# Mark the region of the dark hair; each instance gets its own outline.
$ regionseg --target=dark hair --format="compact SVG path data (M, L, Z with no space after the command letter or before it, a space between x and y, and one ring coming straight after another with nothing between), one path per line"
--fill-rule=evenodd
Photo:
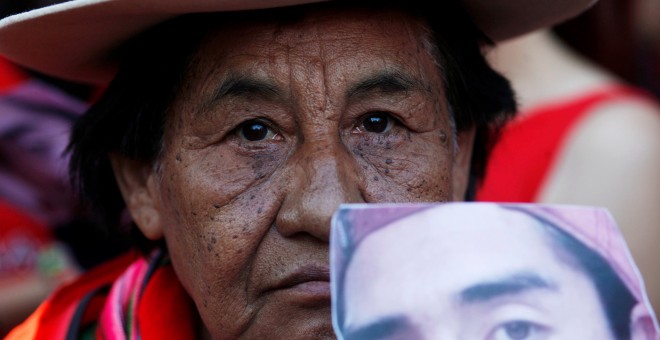
M121 213L125 206L115 181L108 157L111 152L133 159L153 163L158 157L169 107L182 87L197 48L207 32L220 23L241 19L242 12L186 15L160 25L139 37L121 51L122 63L117 75L101 98L75 125L70 146L72 179L103 224L111 228L117 225ZM513 114L515 107L512 90L507 80L490 68L480 51L483 46L492 43L472 22L467 14L456 2L442 2L441 9L433 9L421 2L402 8L414 15L425 19L430 29L438 60L445 82L445 92L459 132L475 127L477 132L473 154L471 175L475 180L482 176L493 132ZM247 15L259 13L278 20L295 20L295 13L304 14L306 6L252 12ZM332 2L309 6L359 6L365 2ZM367 2L371 7L404 6L399 4L386 4L382 2Z
M624 340L630 339L631 334L630 315L634 306L639 302L612 267L610 263L597 252L590 248L568 232L554 223L523 208L509 207L508 209L521 212L534 218L540 222L550 241L554 245L553 249L561 250L557 255L569 265L586 274L594 284L611 330L617 339Z
M444 9L431 9L429 4L421 6L415 5L415 14L426 19L434 36L434 44L438 49L441 67L441 73L444 78L445 92L459 132L472 128L476 130L470 168L468 188L465 199L470 201L474 199L475 192L485 173L488 156L504 124L512 118L517 110L517 106L512 89L508 80L491 68L481 52L483 48L493 45L492 41L474 24L465 10L456 1L447 1Z
M122 61L119 71L104 93L74 125L70 143L68 148L71 152L70 167L71 181L80 193L83 203L88 204L101 226L109 230L118 229L125 206L124 202L116 182L108 156L113 152L132 159L153 163L159 154L168 108L180 88L191 58L205 31L193 17L183 17L165 23L137 37L118 52ZM132 226L121 226L129 229L137 244L149 242Z
M629 340L631 335L630 314L638 301L606 260L599 254L585 245L567 232L545 221L541 221L553 244L557 245L560 250L569 255L567 262L586 274L593 283L597 291L599 299L607 318L609 326L616 339L623 340Z

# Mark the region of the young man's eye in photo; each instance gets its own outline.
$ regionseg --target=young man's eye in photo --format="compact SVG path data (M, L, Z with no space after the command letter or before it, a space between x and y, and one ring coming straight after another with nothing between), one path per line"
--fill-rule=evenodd
M547 332L546 328L533 322L522 320L517 320L513 321L510 321L500 325L495 329L491 337L488 337L488 340L522 340L543 339L542 335Z

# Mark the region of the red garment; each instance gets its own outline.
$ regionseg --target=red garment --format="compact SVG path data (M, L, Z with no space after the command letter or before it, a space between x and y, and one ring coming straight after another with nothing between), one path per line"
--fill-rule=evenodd
M33 274L38 271L38 261L39 255L47 245L54 241L47 228L33 219L28 215L24 213L17 208L5 202L0 201L0 284L4 281L17 279L26 274Z
M630 98L640 100L652 100L650 95L641 90L628 86L615 85L606 87L569 101L554 103L550 105L537 107L520 115L504 128L500 137L491 154L482 185L477 189L476 201L511 202L535 202L559 154L571 133L588 114L597 106L610 101Z
M15 66L7 60L0 56L0 92L5 91L15 86L28 78L28 77Z
M42 304L25 322L14 329L4 340L24 339L60 339L79 338L82 330L97 323L108 292L103 289L108 287L141 255L136 252L129 252L90 271L71 284L61 288ZM150 277L147 282L139 302L137 315L142 340L158 339L195 339L197 331L197 318L193 303L179 282L173 269L169 264L158 267ZM94 296L86 304L85 297Z

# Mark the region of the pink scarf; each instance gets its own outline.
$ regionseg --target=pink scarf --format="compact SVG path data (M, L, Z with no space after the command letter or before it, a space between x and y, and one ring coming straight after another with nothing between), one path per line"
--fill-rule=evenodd
M149 260L142 257L129 266L123 274L114 282L109 293L106 303L101 312L99 326L97 333L102 339L113 340L136 340L141 338L137 320L137 309L141 295L144 289L147 277L150 267L150 262L156 261L159 258L158 253L154 253Z

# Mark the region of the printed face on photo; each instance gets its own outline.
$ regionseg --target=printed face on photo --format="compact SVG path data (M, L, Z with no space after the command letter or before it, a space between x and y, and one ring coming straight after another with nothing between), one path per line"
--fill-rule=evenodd
M345 274L344 301L348 301L344 322L345 339L504 339L614 339L593 280L562 250L558 249L539 221L524 213L491 206L475 213L467 213L460 208L442 210L435 208L403 218L367 236L354 252Z

